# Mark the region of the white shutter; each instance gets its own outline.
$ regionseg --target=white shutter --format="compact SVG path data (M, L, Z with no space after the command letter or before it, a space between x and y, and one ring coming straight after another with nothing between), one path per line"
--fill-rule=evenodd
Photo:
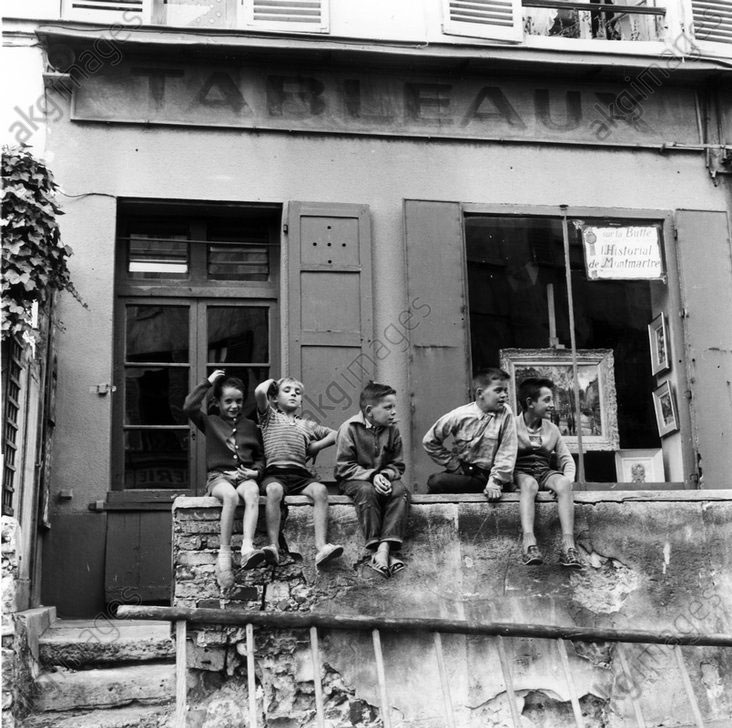
M523 39L522 9L521 0L443 0L443 31L448 34L518 42Z
M100 23L118 23L135 27L141 24L149 24L151 17L152 0L63 0L63 18L69 20L76 20Z
M243 6L243 27L254 28L263 30L313 32L324 33L329 31L328 0L242 0Z
M723 43L732 43L732 2L728 0L692 0L692 5L695 41L700 42L705 41Z

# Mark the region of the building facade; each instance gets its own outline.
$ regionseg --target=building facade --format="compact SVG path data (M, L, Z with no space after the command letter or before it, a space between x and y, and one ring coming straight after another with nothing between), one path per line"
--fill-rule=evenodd
M419 443L438 415L469 400L471 370L500 363L518 379L529 372L550 373L558 387L556 419L581 463L580 489L729 489L732 360L732 256L729 231L732 118L732 18L724 1L657 0L652 6L505 0L348 3L343 0L65 2L6 5L7 58L17 58L21 102L7 110L6 141L32 144L51 166L62 188L64 239L73 247L72 276L89 309L67 297L60 300L55 431L48 531L43 535L42 601L68 616L92 615L111 601L166 602L170 593L170 508L175 496L203 494L204 444L181 413L186 392L216 367L255 383L286 372L306 382L305 414L334 427L355 411L362 383L371 378L392 383L399 393L410 486L422 493L432 468ZM333 460L323 454L317 467L330 480Z

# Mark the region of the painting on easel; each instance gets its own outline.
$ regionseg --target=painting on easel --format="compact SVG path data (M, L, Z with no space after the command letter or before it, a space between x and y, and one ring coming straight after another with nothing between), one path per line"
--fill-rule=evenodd
M579 433L581 433L583 451L613 451L619 448L613 350L607 349L578 350L576 354L579 397L579 415L576 399L571 350L548 348L544 349L500 349L500 366L511 375L509 400L515 412L520 412L516 394L517 388L521 381L529 377L549 378L554 384L554 409L551 419L559 428L571 452L578 452Z

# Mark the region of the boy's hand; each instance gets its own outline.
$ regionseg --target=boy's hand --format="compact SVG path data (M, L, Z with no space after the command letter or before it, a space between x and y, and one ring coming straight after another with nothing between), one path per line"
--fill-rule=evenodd
M217 369L210 374L208 378L209 383L213 385L218 378L225 376L225 371L221 369Z
M500 498L502 491L501 487L495 482L489 481L485 487L483 492L488 500L497 500Z
M253 469L247 468L243 466L239 466L238 471L242 476L251 479L256 479L260 473L258 471Z
M387 477L380 473L379 473L374 476L373 480L373 484L376 490L379 494L386 495L390 495L392 491L392 486L390 481Z

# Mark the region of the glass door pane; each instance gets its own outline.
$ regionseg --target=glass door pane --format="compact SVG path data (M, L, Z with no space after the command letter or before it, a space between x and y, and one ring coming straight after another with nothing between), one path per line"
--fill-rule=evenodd
M265 305L218 305L208 304L206 314L206 375L217 369L225 369L227 376L240 377L247 387L247 398L243 412L252 419L255 413L254 390L257 384L269 377L270 367L270 338L269 307Z
M125 488L187 488L189 481L189 426L181 408L190 385L190 307L185 305L132 304L125 307L124 416L124 436Z

